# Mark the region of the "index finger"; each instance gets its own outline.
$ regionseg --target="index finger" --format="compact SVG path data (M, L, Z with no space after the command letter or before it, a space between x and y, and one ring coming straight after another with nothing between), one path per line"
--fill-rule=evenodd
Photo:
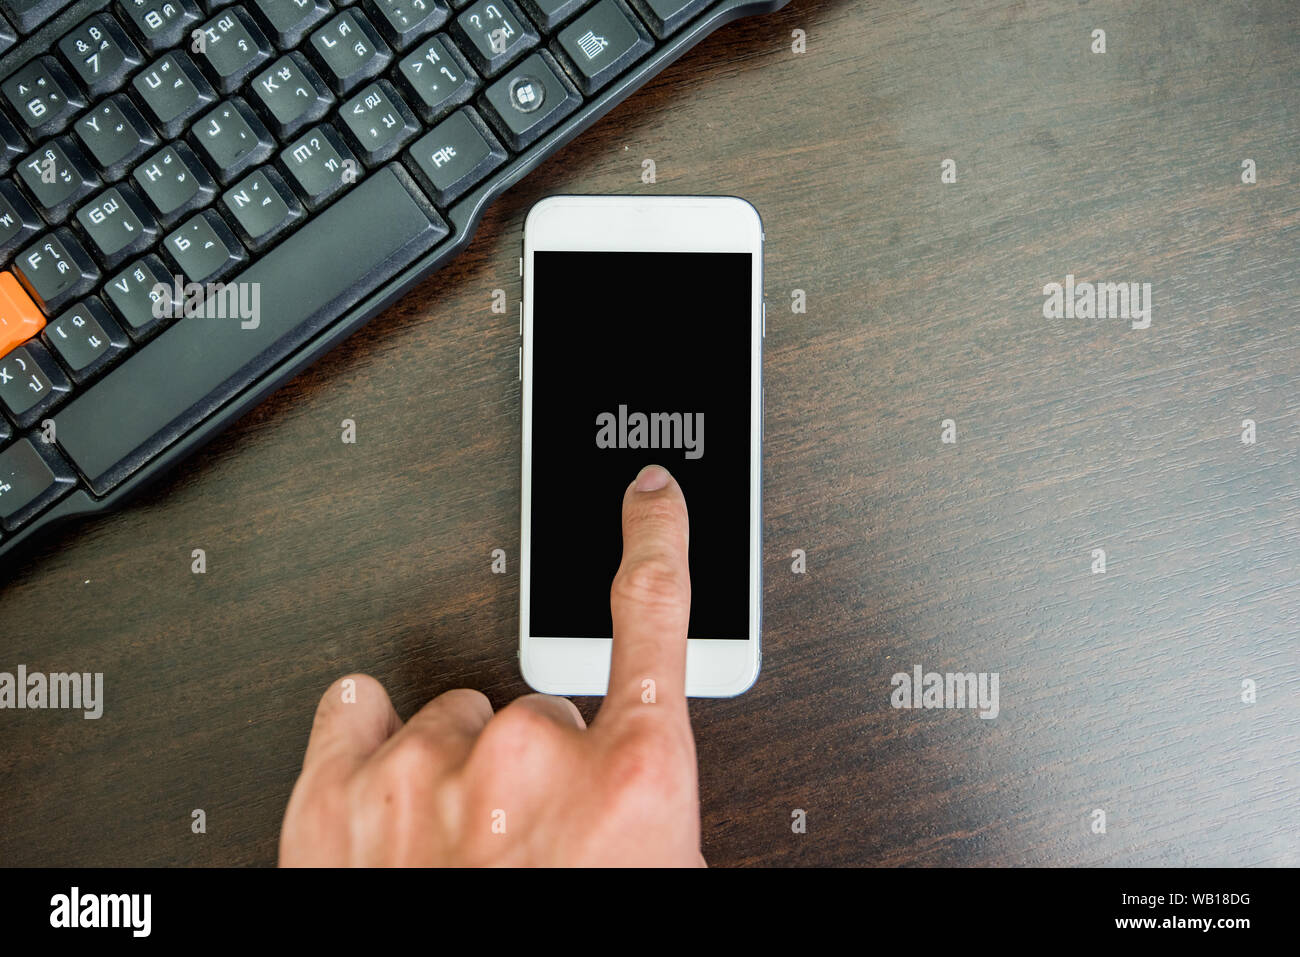
M689 523L686 503L680 486L664 468L654 465L645 467L625 492L622 511L623 556L611 589L613 640L609 688L598 718L610 723L609 714L656 713L677 721L686 718L685 667L691 596L689 565Z

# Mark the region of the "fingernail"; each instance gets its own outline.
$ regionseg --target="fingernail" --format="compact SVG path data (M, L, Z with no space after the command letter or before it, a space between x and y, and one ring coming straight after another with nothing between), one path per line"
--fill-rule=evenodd
M668 483L671 477L668 471L659 465L648 465L639 472L635 482L635 487L638 492L647 492L654 491L664 488Z

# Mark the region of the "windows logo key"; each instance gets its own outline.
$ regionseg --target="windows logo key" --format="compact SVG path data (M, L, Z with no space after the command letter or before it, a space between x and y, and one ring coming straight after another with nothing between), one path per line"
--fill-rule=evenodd
M541 106L545 97L545 87L538 79L525 76L517 78L511 85L510 92L510 99L513 106L522 112L527 113L532 112Z

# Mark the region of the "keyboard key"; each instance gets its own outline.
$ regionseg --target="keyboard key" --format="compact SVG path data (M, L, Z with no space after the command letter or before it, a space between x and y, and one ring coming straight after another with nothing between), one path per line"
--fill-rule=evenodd
M0 181L0 261L7 261L9 256L44 228L44 223L27 200L9 179ZM0 328L0 354L3 354L3 330Z
M457 106L467 102L479 86L478 77L457 48L444 37L440 35L430 38L400 60L397 78L409 95L409 102L426 123L434 123Z
M103 288L117 316L122 320L127 331L136 341L141 341L160 330L170 316L168 310L175 281L157 255L150 254L133 263L115 277ZM158 285L168 290L165 295L159 290Z
M415 116L388 81L381 80L368 85L341 106L340 114L349 143L367 165L376 165L395 156L418 131L418 124Z
M358 11L343 11L311 34L309 48L326 82L336 94L342 95L350 92L362 83L382 72L391 60L392 53L365 17Z
M13 124L4 114L0 112L0 174L7 172L12 165L20 160L28 151L29 145Z
M533 22L544 32L551 33L562 23L584 7L590 4L593 0L519 0L520 6Z
M233 278L233 282L255 284L261 298L255 325L235 320L179 321L69 403L54 417L60 444L99 495L106 493L203 420L214 409L242 391L336 318L380 289L391 275L413 264L447 235L447 227L390 165L370 175L327 209Z
M37 341L32 341L11 351L0 360L0 402L19 428L29 428L68 395L71 387L70 382L43 346Z
M485 114L512 149L519 150L533 142L581 104L582 99L577 89L563 73L547 51L538 51L510 69L484 92Z
M70 4L73 0L0 0L0 9L9 21L23 34L30 33L60 10Z
M69 372L74 383L82 384L112 363L127 347L129 340L98 299L92 297L75 304L45 328L41 338Z
M167 54L147 68L133 80L133 85L148 111L151 119L167 138L177 138L190 120L215 100L215 91L185 53L174 52Z
M62 221L74 206L93 193L101 184L89 162L70 138L62 137L48 143L46 147L30 155L18 168L18 176L46 220L55 223Z
M627 68L653 47L653 38L621 0L602 0L560 32L551 48L563 62L583 93L591 95Z
M77 138L103 173L104 178L110 181L120 179L134 163L158 145L158 138L128 97L122 94L117 94L99 104L75 123L74 128Z
M477 0L453 19L449 29L480 74L489 78L498 75L508 64L539 43L539 37L529 22L510 0Z
M117 9L130 24L141 43L146 54L153 55L178 44L189 35L202 16L192 0L118 0Z
M77 211L76 219L105 268L113 268L131 256L150 247L158 236L157 223L136 194L126 185L108 189Z
M0 519L6 531L13 531L71 490L76 482L74 474L53 445L27 438L22 438L0 452Z
M33 136L40 138L59 132L85 104L75 89L74 82L60 64L50 56L42 56L25 65L3 82L2 87L5 97Z
M649 25L655 36L662 40L677 30L709 4L710 0L631 0L632 4Z
M40 332L46 322L39 309L11 271L0 272L0 356L4 356Z
M408 152L412 170L440 206L446 206L485 178L507 159L506 152L472 108L466 107L456 112L415 143Z
M147 160L133 172L132 177L148 200L156 216L163 225L170 225L185 215L210 203L216 192L216 183L188 146L179 142L168 146Z
M189 219L179 228L167 236L162 245L172 264L187 282L203 283L222 279L247 259L247 255L233 232L223 221L215 210L206 210Z
M230 182L252 167L270 158L275 148L271 135L244 102L237 97L219 105L199 120L191 130L190 139L197 151L210 168L218 170L218 177L223 184Z
M282 57L254 80L250 88L254 103L270 124L278 137L283 140L325 116L334 102L334 97L302 55L296 51Z
M0 18L0 55L7 51L17 43L17 32L2 18ZM6 435L0 435L0 443L8 436ZM7 423L3 423L3 428L7 430Z
M303 215L302 205L277 171L270 166L254 171L222 194L222 202L235 226L236 231L244 245L255 251L268 247L281 233L296 225Z
M106 14L95 14L58 42L58 50L64 60L79 79L92 98L115 90L124 84L128 75L141 65L144 56L114 18Z
M441 0L364 0L364 9L385 39L395 50L404 50L419 38L433 32L443 25L450 15L450 8Z
M249 16L240 7L231 7L212 18L201 27L201 37L194 38L201 49L196 55L207 68L209 75L214 78L217 89L226 94L232 93L242 85L243 81L271 59L272 51L269 42Z
M327 0L253 0L250 10L263 29L282 50L298 46L303 36L333 12Z
M19 279L46 315L51 315L60 311L73 299L90 291L99 274L92 261L76 238L66 229L61 228L39 240L19 254L14 263Z
M280 152L279 163L287 181L294 186L308 208L312 210L319 209L363 175L364 170L355 156L330 124L322 124L305 133Z

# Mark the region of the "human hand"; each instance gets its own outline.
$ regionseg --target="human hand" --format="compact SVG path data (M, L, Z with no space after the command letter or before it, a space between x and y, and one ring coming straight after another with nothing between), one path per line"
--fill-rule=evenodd
M485 695L470 689L450 690L431 701L403 725L380 682L363 674L335 681L318 705L301 773L287 808L280 841L280 864L286 866L393 865L702 866L696 760L685 695L686 639L690 608L688 511L679 485L664 469L651 465L625 491L622 515L623 557L610 592L614 640L608 693L590 728L569 699L539 694L523 696L495 715ZM645 679L654 681L654 702L642 700Z

